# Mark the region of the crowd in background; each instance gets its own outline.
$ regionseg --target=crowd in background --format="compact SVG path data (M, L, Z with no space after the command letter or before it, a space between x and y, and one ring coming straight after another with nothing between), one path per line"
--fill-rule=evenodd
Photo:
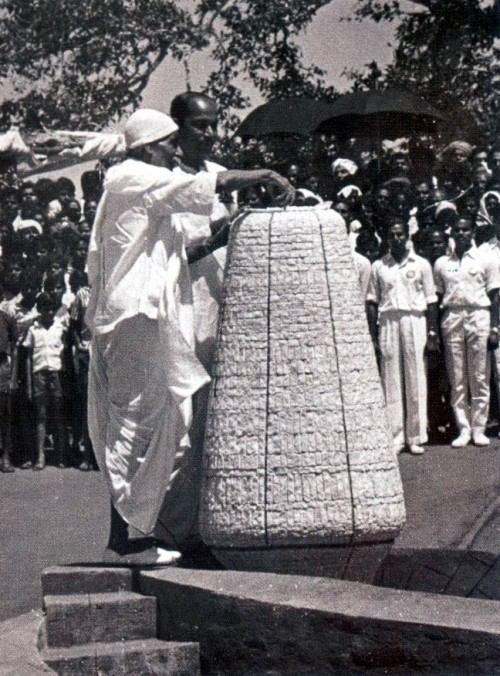
M84 319L89 292L85 266L90 234L101 190L102 173L95 171L83 173L81 183L82 201L77 200L75 186L69 178L20 180L11 161L0 162L0 420L3 452L1 470L8 473L16 468L43 469L47 461L62 467L75 466L85 471L96 467L87 430L86 411L89 335ZM296 204L310 206L326 200L344 219L353 250L373 264L390 250L388 234L393 223L403 223L410 233L412 249L432 264L450 248L449 235L457 219L466 219L474 227L476 245L491 241L500 231L500 145L480 148L458 140L438 150L429 137L384 143L373 149L351 140L340 143L332 137L318 136L306 152L290 152L291 147L276 139L250 141L239 153L239 166L250 168L271 168L285 175L297 190ZM432 441L445 441L453 432L447 376L439 360L429 361L429 423ZM266 190L251 188L238 196L239 206L266 207Z

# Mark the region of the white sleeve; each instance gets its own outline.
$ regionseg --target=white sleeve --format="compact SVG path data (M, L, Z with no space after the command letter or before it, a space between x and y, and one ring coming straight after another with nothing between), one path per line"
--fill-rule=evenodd
M210 174L204 170L194 175L179 172L173 175L172 181L163 186L145 194L144 201L146 208L157 210L165 214L182 213L190 213L206 215L210 215L212 211L217 178L217 174Z

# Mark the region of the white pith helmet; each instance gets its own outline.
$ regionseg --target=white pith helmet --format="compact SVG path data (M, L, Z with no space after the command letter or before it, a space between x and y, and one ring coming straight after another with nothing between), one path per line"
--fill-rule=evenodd
M169 115L153 109L144 108L136 111L130 116L126 123L124 132L126 145L127 149L132 149L155 142L167 137L177 130L178 126Z

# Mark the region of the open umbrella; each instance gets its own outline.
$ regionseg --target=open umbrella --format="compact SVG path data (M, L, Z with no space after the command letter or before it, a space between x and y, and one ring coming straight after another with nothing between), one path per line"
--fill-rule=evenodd
M380 139L387 139L410 135L417 133L432 133L437 131L439 123L446 122L446 117L436 108L417 95L400 90L390 89L380 90L361 91L340 96L335 102L330 105L331 116L318 125L318 131L329 132L346 138L355 137L372 137Z
M278 100L272 100L257 107L245 118L236 131L236 135L243 137L292 134L298 134L306 136L315 130L324 121L332 116L332 104L304 97L295 97Z

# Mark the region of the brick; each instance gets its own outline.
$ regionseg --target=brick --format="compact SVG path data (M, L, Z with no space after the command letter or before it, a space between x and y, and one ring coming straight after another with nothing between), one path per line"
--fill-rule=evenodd
M69 566L53 566L45 569L42 574L42 595L74 594L98 592L132 591L132 570L124 568L90 567Z
M195 643L167 642L155 639L133 641L96 643L70 648L55 648L43 650L42 655L45 662L61 676L102 676L106 674L113 676L150 676L155 674L165 676L197 676L199 672L199 645Z
M147 597L131 592L118 592L114 593L64 595L59 596L45 596L44 603L46 616L44 621L46 642L47 647L67 647L106 640L121 640L149 638L156 636L156 601L154 597Z

